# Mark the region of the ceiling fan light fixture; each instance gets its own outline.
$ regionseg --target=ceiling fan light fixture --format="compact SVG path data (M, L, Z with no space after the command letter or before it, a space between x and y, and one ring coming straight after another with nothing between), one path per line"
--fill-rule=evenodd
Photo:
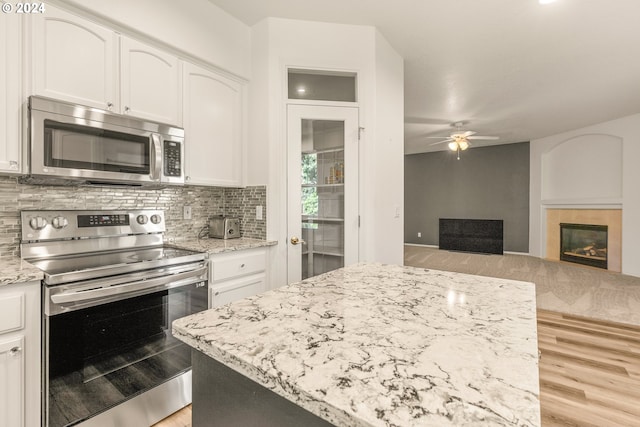
M458 143L454 141L450 142L449 141L448 148L452 151L457 151L458 149Z
M463 151L469 148L469 143L465 140L461 140L463 141L458 142L459 149Z

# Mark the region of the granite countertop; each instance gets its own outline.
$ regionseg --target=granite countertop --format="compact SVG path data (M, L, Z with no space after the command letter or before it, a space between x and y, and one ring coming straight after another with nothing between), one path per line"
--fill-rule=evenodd
M18 283L23 283L33 281L40 281L43 277L43 272L39 269L18 257L2 257L0 260L0 286Z
M191 346L337 426L540 426L535 286L531 283L408 267L377 264L358 264L177 320L173 324L173 335Z
M262 240L242 237L243 238L229 239L218 239L212 238L194 239L176 242L171 244L178 247L191 250L209 252L207 253L211 254L242 250L276 245L277 241Z

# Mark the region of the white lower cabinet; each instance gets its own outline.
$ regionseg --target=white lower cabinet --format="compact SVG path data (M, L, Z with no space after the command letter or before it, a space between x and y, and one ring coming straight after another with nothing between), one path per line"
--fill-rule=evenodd
M0 286L0 426L33 427L40 426L40 386L41 382L40 367L40 351L41 347L40 336L40 281L21 284L6 285Z
M4 340L0 335L0 425L7 426L25 426L23 418L24 412L24 350L24 336L17 336Z
M210 295L210 307L216 307L244 298L266 291L266 249L260 248L222 254L210 255L210 279L209 283Z

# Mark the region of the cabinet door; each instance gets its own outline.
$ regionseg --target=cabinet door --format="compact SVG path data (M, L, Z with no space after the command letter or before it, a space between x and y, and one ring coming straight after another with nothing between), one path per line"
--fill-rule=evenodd
M211 287L211 301L212 307L216 307L254 295L263 292L265 289L265 273L249 276L218 283Z
M179 95L181 86L181 82L179 70L179 62L177 58L161 51L134 40L121 36L121 97L122 113L170 124L180 125L180 118L181 108Z
M22 104L21 99L21 52L22 48L21 25L22 16L3 12L0 16L0 89L0 137L0 173L19 173L21 169L21 110Z
M184 108L183 119L185 131L185 166L188 184L227 186L238 186L242 185L243 105L242 100L243 96L241 84L192 64L185 63L183 68L184 78Z
M33 86L36 94L103 109L119 110L116 88L117 88L117 53L116 34L110 30L74 15L47 5L46 13L33 15Z
M21 336L8 339L4 339L0 335L0 425L5 426L13 426L20 427L24 426L23 414L24 412L24 358L23 354L24 340Z

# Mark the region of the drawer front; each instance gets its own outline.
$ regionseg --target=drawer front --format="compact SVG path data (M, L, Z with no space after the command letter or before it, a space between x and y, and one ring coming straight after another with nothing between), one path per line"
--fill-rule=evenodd
M210 259L211 276L213 282L261 272L266 269L266 251L260 250L250 253L240 253L232 255L212 256Z
M265 274L258 274L225 282L217 286L210 286L212 307L216 307L254 295L264 291L265 283Z
M20 293L21 294L15 294L3 296L0 296L0 333L4 333L17 330L24 328L24 314L25 310L24 305L24 294Z

